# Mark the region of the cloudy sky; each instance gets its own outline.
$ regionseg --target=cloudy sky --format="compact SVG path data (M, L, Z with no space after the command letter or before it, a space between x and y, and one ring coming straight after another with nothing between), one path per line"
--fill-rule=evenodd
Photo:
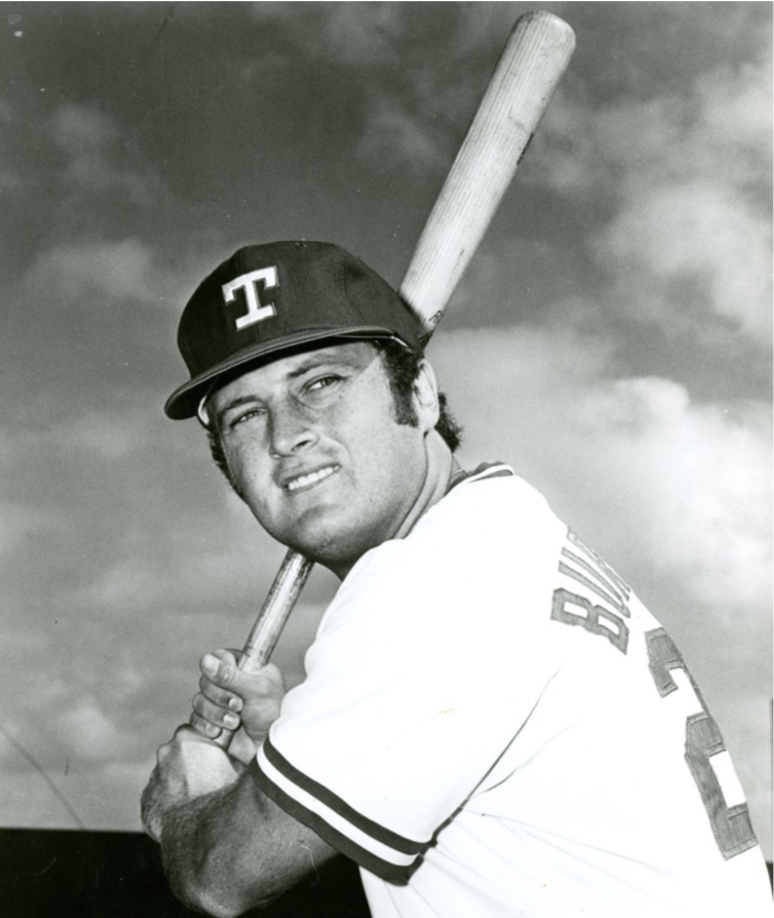
M137 800L158 746L187 715L203 651L241 644L283 552L262 534L212 466L197 424L165 420L162 402L185 377L174 339L180 309L202 276L242 243L301 237L334 241L354 251L396 285L513 21L530 6L516 3L2 3L0 7L0 271L2 296L0 454L1 686L0 757L3 779L0 825L139 829ZM543 491L556 511L619 570L673 634L702 688L736 762L765 851L771 858L771 19L771 3L571 3L542 5L571 22L579 42L571 68L428 353L467 432L463 463L502 458ZM275 655L294 681L301 677L301 656L336 580L317 572Z

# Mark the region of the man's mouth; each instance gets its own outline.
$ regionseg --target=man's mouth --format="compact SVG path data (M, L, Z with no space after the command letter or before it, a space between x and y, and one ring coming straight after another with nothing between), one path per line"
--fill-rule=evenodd
M331 465L310 473L304 474L297 477L285 484L285 489L290 492L316 484L326 479L335 473L340 467L337 465Z

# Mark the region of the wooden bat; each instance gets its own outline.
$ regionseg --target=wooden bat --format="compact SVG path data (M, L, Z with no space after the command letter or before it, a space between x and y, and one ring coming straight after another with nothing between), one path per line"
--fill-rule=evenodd
M421 235L399 292L420 319L429 339L494 214L566 68L576 43L572 28L553 14L540 11L526 14L517 20L464 140ZM266 664L314 564L292 550L287 555L244 646L239 668L253 669ZM233 733L224 729L216 742L226 749Z

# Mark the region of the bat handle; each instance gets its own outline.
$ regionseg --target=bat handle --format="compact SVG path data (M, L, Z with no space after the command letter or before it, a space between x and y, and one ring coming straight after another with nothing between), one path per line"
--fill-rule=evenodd
M243 648L242 655L238 662L239 669L257 669L267 664L284 626L308 578L314 563L293 550L289 550L286 555L263 605ZM224 728L215 743L227 750L233 736L233 732Z

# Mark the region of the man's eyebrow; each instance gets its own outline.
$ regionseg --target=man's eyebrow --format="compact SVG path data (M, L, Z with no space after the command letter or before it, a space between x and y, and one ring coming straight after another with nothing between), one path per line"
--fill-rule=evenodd
M219 426L225 415L231 410L245 404L251 403L255 403L257 400L256 396L249 394L238 396L231 400L216 413L216 421Z
M322 367L328 366L332 368L341 367L354 368L355 364L353 361L341 356L325 355L312 356L299 366L292 370L288 371L285 378L294 379L303 375L308 371Z

